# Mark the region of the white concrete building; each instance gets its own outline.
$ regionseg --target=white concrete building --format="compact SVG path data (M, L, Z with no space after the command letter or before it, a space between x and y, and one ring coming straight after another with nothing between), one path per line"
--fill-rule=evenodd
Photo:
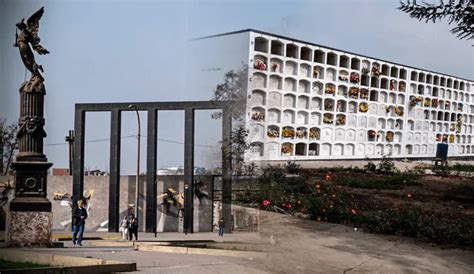
M348 52L255 30L243 30L236 32L207 37L217 39L221 37L236 35L247 43L243 48L248 48L248 59L244 61L249 66L249 74L246 122L250 131L249 138L254 147L248 156L252 160L279 160L348 159L379 158L386 154L396 158L427 158L436 156L436 145L444 140L449 143L449 156L474 156L474 81Z

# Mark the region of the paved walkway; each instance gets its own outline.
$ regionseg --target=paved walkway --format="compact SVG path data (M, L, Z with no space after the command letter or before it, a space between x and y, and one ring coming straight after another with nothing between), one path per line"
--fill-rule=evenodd
M322 222L309 221L269 212L261 212L259 233L236 233L218 237L216 233L199 233L185 235L181 233L162 233L157 235L144 233L139 234L140 241L206 240L247 243L266 243L268 247L266 259L247 257L232 257L169 253L150 251L136 251L132 246L114 247L100 247L100 241L85 240L83 247L73 247L70 241L65 242L65 248L51 249L31 249L31 251L72 256L98 258L137 263L138 271L146 273L408 273L474 273L474 252L457 249L444 249L407 238L370 234L355 230L350 227ZM86 236L112 238L118 238L119 233L86 233ZM111 242L122 243L120 239ZM110 239L102 243L111 243Z

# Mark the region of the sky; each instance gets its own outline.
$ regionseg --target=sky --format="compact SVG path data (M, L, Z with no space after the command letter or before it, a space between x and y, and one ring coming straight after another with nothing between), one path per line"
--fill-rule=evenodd
M191 39L209 35L251 28L408 65L454 75L474 80L474 48L471 41L459 40L449 33L450 26L445 22L435 24L420 22L397 10L399 0L292 0L172 1L115 1L111 0L95 1L64 0L34 1L0 0L0 116L11 122L18 120L19 108L18 86L25 80L25 70L18 54L18 49L13 47L16 21L29 16L43 5L46 11L41 21L40 32L41 43L52 54L37 57L37 62L43 66L47 92L45 104L47 136L45 150L48 159L57 167L68 167L68 150L64 137L73 126L74 104L98 102L205 100L212 97L212 89L219 81L227 68L211 73L197 73L194 57L200 53L193 50ZM184 112L159 113L158 167L183 166ZM110 115L106 113L95 113L87 116L86 136L86 168L108 170ZM220 122L209 118L209 112L197 112L196 133L196 166L211 165L208 158L215 153L220 137ZM136 159L136 115L131 112L125 112L122 123L122 174L134 174ZM226 54L207 53L199 57L227 60ZM145 170L146 136L142 140L142 170ZM146 135L146 113L141 112L142 134ZM207 89L193 87L197 75Z

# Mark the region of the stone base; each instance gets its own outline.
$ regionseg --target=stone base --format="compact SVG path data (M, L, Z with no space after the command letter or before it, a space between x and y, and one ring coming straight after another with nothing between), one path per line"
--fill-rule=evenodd
M52 212L32 211L10 211L7 216L6 235L6 241L9 246L18 246L49 245L51 241L52 225L53 217Z

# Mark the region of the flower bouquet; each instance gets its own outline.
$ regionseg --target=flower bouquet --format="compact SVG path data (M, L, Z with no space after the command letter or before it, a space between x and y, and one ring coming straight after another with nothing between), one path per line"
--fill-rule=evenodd
M451 102L447 101L445 103L445 109L449 109L450 107L450 103Z
M432 107L437 108L439 104L438 99L432 99L431 104Z
M449 140L448 138L449 142L450 143L454 143L455 139L455 137L452 133L450 136L449 134Z
M296 137L300 139L302 139L306 138L307 134L307 132L305 128L301 128L297 130L296 133Z
M345 125L346 123L346 117L342 115L341 115L337 117L336 121L336 125Z
M282 145L281 150L282 154L288 155L289 153L290 155L293 150L293 144L289 143L286 143Z
M340 74L338 78L339 78L340 82L341 81L347 82L348 80L348 76L346 75L342 75Z
M255 59L254 66L255 69L262 70L266 70L267 66L267 65L263 60L259 59Z
M282 133L282 137L285 138L294 138L295 134L295 131L291 128L285 127L284 129L283 127Z
M279 69L278 68L279 64L274 62L274 63L271 64L272 71L275 72Z
M334 85L330 84L326 86L326 88L325 92L328 94L334 94L336 90Z
M389 89L392 91L396 90L395 89L395 84L396 86L395 80L390 80L390 85Z
M399 116L403 116L404 113L402 108L398 106L394 108L395 115L396 114Z
M431 99L430 98L426 98L424 102L424 107L430 107L431 105Z
M399 85L399 91L404 92L406 88L406 86L404 82L400 82Z
M358 74L354 72L353 71L350 75L350 82L353 83L359 83L360 79L359 74Z
M369 96L369 91L366 89L361 89L360 92L360 98L363 99L368 100Z
M251 117L253 119L251 120L259 121L263 121L265 118L265 113L258 112L254 112Z
M389 113L391 109L392 106L387 106L385 107L386 113Z
M349 90L349 95L352 99L353 98L357 99L358 97L359 92L359 88L355 87L351 87Z
M273 127L269 127L267 130L267 136L271 138L278 138L279 136L279 132L277 128Z
M313 71L313 78L319 78L320 73L319 68L314 68Z
M333 124L333 116L330 114L324 114L323 121L323 123L328 124Z
M368 104L366 103L360 103L359 106L359 111L363 113L366 113L368 110Z
M369 130L368 133L368 137L371 138L375 138L377 135L376 131L372 130Z
M332 101L326 100L324 110L327 111L331 111L333 107L333 105Z
M423 100L422 97L418 96L419 97L412 96L410 100L410 106L413 107L420 104Z
M452 123L450 126L450 131L455 131L456 129L456 124Z
M388 131L390 132L387 132L386 139L387 142L392 142L394 138L394 133L392 131Z
M381 73L379 68L375 66L372 68L372 75L376 77L380 76Z
M309 138L312 139L318 139L319 137L319 133L316 129L312 128L311 127L309 134Z

